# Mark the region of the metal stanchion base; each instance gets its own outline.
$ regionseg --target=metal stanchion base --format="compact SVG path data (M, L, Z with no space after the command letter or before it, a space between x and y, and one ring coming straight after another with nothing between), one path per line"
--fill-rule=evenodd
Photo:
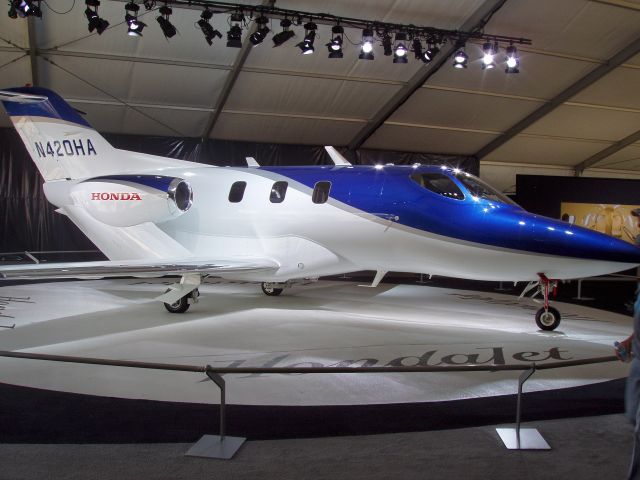
M246 438L225 436L221 442L221 437L216 435L204 435L201 439L192 446L184 455L187 456L222 459L231 459L243 444L246 440Z
M526 450L548 450L552 449L541 435L535 428L521 428L519 435L519 442L516 428L497 428L496 430L505 445L507 449Z

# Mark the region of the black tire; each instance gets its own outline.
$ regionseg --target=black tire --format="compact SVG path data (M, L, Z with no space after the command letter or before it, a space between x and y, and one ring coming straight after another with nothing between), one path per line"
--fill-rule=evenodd
M548 331L552 331L556 329L559 325L561 320L561 316L559 311L553 307L549 307L546 311L544 307L538 310L535 318L537 326L542 330Z
M189 309L190 305L188 301L189 295L187 295L180 298L179 300L172 304L164 303L164 305L168 312L173 313L184 313Z
M265 283L262 283L261 286L263 293L268 296L278 296L283 292L283 288L281 288L267 287Z

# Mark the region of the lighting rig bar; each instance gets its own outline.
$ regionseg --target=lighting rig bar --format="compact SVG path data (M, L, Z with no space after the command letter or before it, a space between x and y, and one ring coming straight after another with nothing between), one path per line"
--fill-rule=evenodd
M326 13L316 13L300 11L265 5L251 5L217 1L197 0L170 0L170 4L183 7L197 7L221 10L211 12L215 14L221 14L237 12L241 12L250 18L267 16L271 18L286 19L292 21L294 25L302 26L305 18L317 23L372 30L380 34L385 31L392 32L403 32L411 36L433 36L463 43L469 40L484 40L510 44L531 45L532 41L526 38L502 35L486 34L481 31L466 32L464 31L443 29L427 26L418 26L411 24L402 24L339 16Z
M137 18L142 5L146 11L156 11L160 14L156 19L167 40L177 34L177 29L171 22L172 6L201 11L200 19L196 23L208 44L212 45L216 38L223 39L223 34L214 28L210 21L215 14L228 15L229 30L226 34L226 46L232 48L243 48L243 29L253 24L248 40L255 46L261 44L274 27L270 20L279 19L281 31L274 32L271 38L276 48L297 35L292 27L301 27L305 30L303 40L296 45L304 55L315 53L314 43L317 35L318 23L332 25L330 41L326 45L330 58L343 58L343 44L345 38L354 45L360 46L359 60L374 60L374 40L381 44L385 56L393 56L393 63L404 64L408 63L408 52L413 52L416 59L428 64L437 56L444 44L451 43L456 51L453 64L453 68L466 69L469 61L465 48L466 42L473 41L482 43L484 55L481 64L483 70L495 68L500 45L504 45L506 73L519 73L520 59L515 45L531 45L531 39L485 33L483 28L477 28L471 31L441 29L436 27L394 23L340 16L326 13L313 13L276 7L273 1L270 5L253 5L207 0L142 0L138 3L134 0L119 0L125 2L125 18L128 36L143 37L142 31L147 25ZM9 18L33 16L42 17L40 2L45 0L9 0ZM100 0L85 0L88 30L101 35L109 26L109 22L99 15ZM345 36L344 27L362 29L361 41L355 44ZM481 25L487 24L489 15Z

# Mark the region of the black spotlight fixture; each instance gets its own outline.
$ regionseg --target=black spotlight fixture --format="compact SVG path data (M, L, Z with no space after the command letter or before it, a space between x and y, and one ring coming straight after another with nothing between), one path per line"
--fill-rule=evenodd
M343 53L342 49L343 41L343 35L344 31L342 26L337 25L332 28L332 37L330 42L326 44L329 52L328 58L343 58Z
M280 25L283 29L283 31L276 34L272 37L273 43L274 43L273 48L281 45L292 38L296 33L288 29L293 25L290 19L285 18L281 20Z
M465 51L464 50L464 46L461 48L455 53L454 58L454 62L453 64L454 68L460 69L467 68L468 61L468 57Z
M227 33L227 47L238 48L242 48L242 27L239 25L244 22L244 16L242 12L236 12L231 15L230 22L236 22L234 26L233 24L230 29Z
M432 61L434 57L438 54L440 50L439 49L436 44L428 44L427 48L423 53L421 58L424 63L428 63Z
M177 34L177 30L173 24L169 21L169 17L172 13L172 9L166 4L159 9L160 16L157 17L157 20L161 28L164 35L167 39L171 38Z
M250 41L255 47L263 42L270 30L267 26L268 21L269 22L268 18L264 16L259 16L255 21L258 26L256 31L250 36Z
M10 9L7 15L11 18L17 18L17 16L23 17L33 16L38 18L42 17L42 11L40 7L40 0L10 0Z
M519 68L520 62L516 47L514 45L510 45L506 50L506 66L505 73L519 73Z
M390 34L387 30L385 30L382 36L382 43L384 51L384 55L387 56L391 56L393 53L392 42L392 38Z
M88 21L88 31L91 32L96 31L100 35L108 28L109 24L107 20L100 18L98 12L98 8L100 4L100 0L86 0L85 2L87 7L85 11L85 15Z
M213 12L207 8L201 13L200 19L197 23L198 27L202 30L204 36L207 43L211 46L215 37L222 38L222 34L217 30L215 30L209 22L213 15Z
M154 0L144 0L143 3L144 6L147 11L149 11L156 7L156 1Z
M128 26L128 35L136 37L142 37L142 31L146 25L146 24L138 20L138 12L140 8L136 3L130 2L125 5L126 14L125 15L125 20Z
M373 47L373 31L369 29L364 29L362 33L361 50L359 55L359 59L374 60Z
M10 1L9 4L10 7L8 13L8 17L14 19L16 19L18 15L16 7L13 1Z
M316 33L317 25L311 21L304 25L305 33L304 40L296 45L300 48L301 52L306 55L314 53L314 44Z
M498 52L498 43L493 44L490 42L486 42L483 46L483 52L482 69L492 69L496 67L495 61L494 60L495 56Z
M416 59L419 59L424 61L422 44L420 38L417 36L415 36L412 41L412 48Z
M407 48L404 42L406 41L407 37L406 33L402 32L397 32L395 36L395 43L393 53L393 63L400 63L405 64L408 62L407 55Z

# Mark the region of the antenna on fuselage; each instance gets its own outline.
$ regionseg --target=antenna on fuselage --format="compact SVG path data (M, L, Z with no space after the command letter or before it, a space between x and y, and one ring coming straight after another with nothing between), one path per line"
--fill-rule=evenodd
M259 163L252 157L246 157L247 166L250 167L260 167Z
M325 149L331 158L335 165L342 165L351 166L352 164L343 156L332 146L324 146Z

